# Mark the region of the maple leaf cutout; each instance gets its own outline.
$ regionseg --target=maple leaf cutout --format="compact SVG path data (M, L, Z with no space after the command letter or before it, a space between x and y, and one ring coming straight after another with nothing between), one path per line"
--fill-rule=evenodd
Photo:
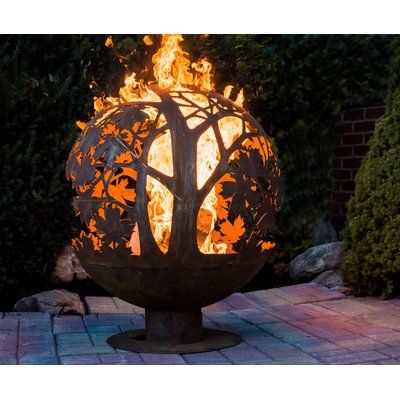
M236 243L241 237L245 232L244 223L244 219L240 216L239 216L235 219L233 224L229 221L228 220L222 223L221 226L220 231L223 235L223 239L222 237L223 242L228 243Z
M261 245L261 252L266 251L275 247L276 243L268 241L259 241L257 244L257 246Z
M109 184L108 191L109 193L111 197L112 197L121 203L125 205L127 205L127 204L126 200L131 201L135 201L136 195L135 189L131 189L127 188L128 183L128 179L124 178L120 180L120 181L116 186L110 185Z

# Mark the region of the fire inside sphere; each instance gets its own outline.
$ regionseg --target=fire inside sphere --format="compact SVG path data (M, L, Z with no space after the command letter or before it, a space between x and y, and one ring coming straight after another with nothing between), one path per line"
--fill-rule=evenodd
M114 287L112 279L99 271L105 266L120 270L117 279L121 285L133 279L126 276L126 269L136 268L142 271L138 276L139 281L145 269L208 267L224 266L230 268L232 277L242 268L241 279L234 279L234 290L244 284L257 272L264 262L264 252L275 245L266 239L274 225L274 216L279 209L281 193L281 176L277 158L270 140L254 118L232 101L218 94L186 89L168 91L152 86L153 101L139 101L111 106L96 115L86 126L73 147L67 163L67 175L76 191L74 208L87 228L74 242L75 250L84 267L107 288ZM128 301L144 304L140 295L123 295ZM148 282L147 295L151 294L152 282Z
M255 119L231 101L216 93L207 94L190 90L167 91L152 87L160 102L143 101L112 106L95 116L86 126L73 148L68 161L67 174L76 190L74 206L82 221L88 227L74 243L77 253L88 263L111 257L116 265L147 265L146 258L151 255L153 265L169 264L171 257L173 265L190 263L193 257L215 254L246 254L251 257L273 247L273 243L265 240L274 225L274 216L279 207L281 187L280 170L271 142Z

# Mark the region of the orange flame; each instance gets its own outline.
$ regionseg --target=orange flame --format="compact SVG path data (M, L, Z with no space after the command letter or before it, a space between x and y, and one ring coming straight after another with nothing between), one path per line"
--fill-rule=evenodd
M153 45L153 41L151 37L149 35L145 35L143 39L143 42L148 46L149 46Z
M114 42L113 44L112 36L110 36L106 39L105 46L108 47L114 47Z
M173 90L179 90L186 86L190 86L206 92L213 91L215 87L212 77L212 64L205 58L202 59L195 63L190 61L188 53L184 52L181 46L183 39L181 34L164 34L162 38L161 46L152 58L154 75L157 85L161 88ZM144 100L160 101L157 95L149 89L148 83L136 79L136 73L133 72L125 77L124 86L120 88L119 97L94 98L94 108L97 113L110 105L117 105L121 103ZM244 101L243 90L241 90L234 101L238 106L243 106ZM230 98L231 92L234 86L228 85L224 91L224 96ZM109 36L105 43L105 47L115 47L111 36ZM146 35L143 39L146 45L152 45L153 42L150 36Z
M183 39L181 34L164 34L162 38L161 46L152 58L154 75L157 85L162 89L178 90L188 87L193 87L203 92L209 92L215 89L212 72L212 65L205 57L194 64L189 59L188 53L184 52L181 46ZM154 237L161 250L165 253L168 249L172 221L173 195L158 180L148 177L146 188L150 198L148 209L150 223ZM217 209L218 197L214 186L204 201L199 212L198 221L198 236L203 237L198 242L200 250L204 254L227 253L233 253L232 247L233 239L228 243L217 243L213 238L212 233L217 220ZM124 86L119 89L119 97L94 98L94 108L97 113L111 105L117 105L121 103L149 100L157 102L161 99L143 81L137 80L135 72L125 77ZM197 149L197 175L198 188L202 187L218 164L220 157L220 153L214 132L211 127L200 137ZM172 175L172 156L170 136L165 135L152 143L148 160L152 167L168 175ZM241 133L241 124L239 119L235 117L224 117L218 124L227 149ZM205 95L193 93L193 100L200 106L207 107L207 99ZM138 231L134 230L130 243L133 253L137 252ZM232 229L242 234L243 229L243 221L237 219ZM242 106L244 101L242 89L235 100L236 105ZM191 118L189 127L193 127L203 122L202 118ZM229 98L234 86L227 86L224 91L224 96ZM147 35L142 39L146 45L153 45L152 39ZM111 36L105 42L106 47L115 47ZM151 106L148 112L150 118L155 118L156 109L153 116ZM225 229L232 228L226 224ZM239 234L234 237L238 241Z

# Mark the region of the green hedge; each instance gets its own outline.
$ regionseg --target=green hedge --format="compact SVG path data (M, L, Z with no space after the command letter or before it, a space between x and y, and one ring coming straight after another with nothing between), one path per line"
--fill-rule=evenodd
M74 222L71 206L71 191L63 176L65 160L77 133L74 120L89 119L93 94L116 93L123 79L124 66L115 59L115 51L124 56L130 70L144 70L160 40L154 36L154 48L145 47L140 36L115 35L116 49L104 48L105 35L50 35L4 36L0 38L0 94L2 101L0 116L0 166L0 280L1 302L14 301L17 296L39 288L54 265L56 253L73 235ZM349 98L359 98L365 94L380 94L386 91L386 81L391 72L389 61L393 36L320 35L210 35L206 38L188 34L184 46L194 57L207 56L215 65L215 78L219 91L228 83L245 89L248 109L275 138L283 166L286 190L284 206L279 216L275 239L278 245L270 255L270 264L283 265L310 243L310 231L316 216L326 214L326 190L330 182L333 123L343 101ZM93 81L97 83L92 94L87 85ZM141 74L151 77L151 69Z
M40 287L54 266L56 253L72 234L72 228L74 220L70 205L72 194L64 178L65 161L75 136L74 121L83 114L89 99L85 82L79 71L79 58L71 50L77 43L74 37L51 36L7 36L0 39L0 95L1 99L0 126L0 249L0 309L31 289Z
M369 142L370 148L364 159L355 179L356 183L355 194L348 203L347 224L343 232L344 239L345 261L342 268L346 282L351 286L357 295L381 295L388 297L400 293L400 185L400 87L389 96L387 113L378 123L374 134Z

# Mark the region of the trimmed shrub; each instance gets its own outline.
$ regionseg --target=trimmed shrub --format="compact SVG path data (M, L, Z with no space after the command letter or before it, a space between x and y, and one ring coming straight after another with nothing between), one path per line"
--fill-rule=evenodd
M369 142L370 148L362 163L355 180L356 184L355 193L348 204L347 225L343 231L345 255L345 260L342 268L345 280L354 290L356 295L381 295L388 297L400 293L400 89L396 89L388 99L388 108L385 116L381 118L377 125L374 135Z

